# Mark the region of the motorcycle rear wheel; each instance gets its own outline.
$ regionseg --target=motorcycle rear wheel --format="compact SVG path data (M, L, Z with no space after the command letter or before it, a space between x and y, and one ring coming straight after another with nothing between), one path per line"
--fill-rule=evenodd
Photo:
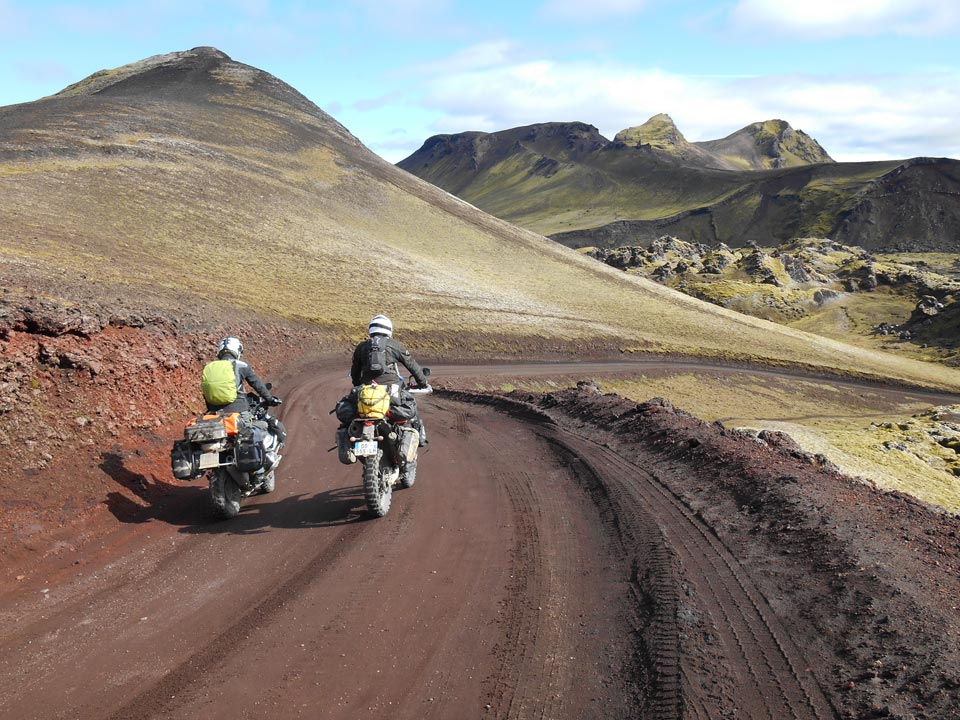
M363 485L366 504L369 511L376 517L383 517L389 511L392 499L392 486L386 481L383 466L382 452L378 452L376 456L367 456L363 458Z
M242 494L241 490L229 473L221 469L215 469L212 473L210 481L210 495L213 512L216 518L222 520L231 519L239 513Z

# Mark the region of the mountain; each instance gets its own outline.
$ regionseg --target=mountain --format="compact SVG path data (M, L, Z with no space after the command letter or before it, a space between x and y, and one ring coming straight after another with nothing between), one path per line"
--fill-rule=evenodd
M732 170L767 169L834 162L817 142L801 131L795 130L785 121L775 120L752 124L721 140L692 143L688 142L668 114L658 114L639 126L626 129L616 134L613 142L642 150L665 159L674 158L690 165Z
M600 264L533 233L494 218L375 156L339 123L281 80L209 48L194 48L99 72L51 97L0 109L0 250L5 309L0 315L0 340L29 335L48 350L25 352L25 363L42 356L63 367L79 367L75 350L53 352L50 337L59 333L91 343L117 325L169 335L170 327L221 327L238 314L291 328L322 329L341 351L357 338L370 315L386 311L411 345L438 355L505 357L562 352L600 354L639 350L805 365L890 377L928 378L943 371L856 349L742 316ZM545 125L491 136L459 137L446 158L450 169L503 167L503 163L540 162L537 179L570 178L594 192L612 177L587 166L586 159L621 152L588 125ZM38 303L59 303L69 320L36 321ZM711 173L732 192L737 188L730 171L678 168L684 173ZM658 161L650 172L674 183L678 166Z
M814 139L779 119L752 124L720 140L690 143L667 115L660 114L637 127L623 130L610 142L593 127L582 123L546 123L492 133L471 133L434 136L398 166L493 214L573 247L610 247L648 243L667 233L691 242L740 246L752 243L776 245L797 237L825 237L875 250L956 250L960 218L960 164L956 160L927 158L865 163L835 163Z

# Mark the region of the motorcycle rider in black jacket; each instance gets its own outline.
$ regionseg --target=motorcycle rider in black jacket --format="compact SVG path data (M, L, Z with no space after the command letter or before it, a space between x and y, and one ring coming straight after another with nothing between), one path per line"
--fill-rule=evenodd
M377 315L369 322L368 333L370 338L359 343L354 350L351 369L351 380L354 386L375 382L379 385L388 385L392 396L402 393L415 404L415 400L402 389L402 379L399 373L399 365L404 366L412 376L419 387L428 386L428 380L422 368L413 357L409 350L399 341L393 338L393 323L386 315ZM384 371L375 375L369 370L369 357L371 350L371 339L377 336L384 336L386 340L386 367ZM419 430L421 447L427 443L425 428L418 411L411 423Z

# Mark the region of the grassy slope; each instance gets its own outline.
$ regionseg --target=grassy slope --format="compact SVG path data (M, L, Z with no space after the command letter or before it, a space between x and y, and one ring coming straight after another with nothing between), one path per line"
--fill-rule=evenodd
M46 100L0 113L0 248L4 254L42 268L62 283L96 281L109 291L136 293L146 288L165 288L172 302L189 304L191 294L334 327L354 328L376 310L391 313L399 327L434 337L437 351L465 342L454 334L464 330L474 349L494 355L515 352L531 344L599 349L624 348L806 366L960 389L960 372L851 347L729 312L601 265L534 234L498 221L375 157L322 112L300 104L284 104L271 79L226 62L208 79L202 78L186 92L178 84L162 86L162 102L139 86L102 95Z

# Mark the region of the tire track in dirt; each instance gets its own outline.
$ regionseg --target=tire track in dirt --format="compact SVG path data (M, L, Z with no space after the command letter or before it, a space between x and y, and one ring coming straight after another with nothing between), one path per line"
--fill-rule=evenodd
M221 666L225 659L238 653L240 648L254 633L261 632L270 624L275 614L333 567L339 558L349 552L350 548L361 536L362 526L356 524L346 529L341 536L341 543L324 548L285 581L247 610L223 631L168 672L161 681L143 692L109 716L111 720L140 720L154 716L161 711L168 711L177 705L170 700L183 695L188 688L195 688L198 683L217 682L216 678L207 679L204 669ZM82 716L96 717L96 707L90 707Z
M837 715L810 674L800 672L806 664L767 604L734 557L697 517L652 474L643 470L613 451L557 427L541 431L579 456L615 498L622 517L632 523L643 522L631 507L648 507L662 529L666 540L684 568L684 580L696 589L701 608L714 623L721 638L726 661L734 687L723 694L751 718L829 718ZM696 697L699 691L687 682L684 689L684 695ZM672 664L669 660L657 668L669 671ZM676 717L663 705L664 717ZM673 631L665 629L664 637Z
M219 684L220 678L206 674L202 669L222 666L227 659L250 652L243 647L252 643L250 639L267 632L285 607L294 604L317 583L329 576L343 558L362 552L362 546L370 540L362 523L353 523L341 529L335 542L306 557L299 569L287 571L284 580L244 608L237 608L236 619L165 674L162 680L145 690L110 716L111 720L146 718L168 713L202 695L206 688ZM321 423L322 411L317 405L324 379L316 378L293 388L287 396L287 409L293 401L300 401L294 418L299 418L297 440L315 453L330 440L323 431L325 425ZM394 509L392 524L387 525L384 548L394 544L410 522L411 508ZM376 578L368 575L361 585L355 587L359 602L346 608L355 611L365 598L371 602L377 593ZM346 618L345 622L355 622L357 617ZM357 492L356 503L363 503ZM97 714L91 706L91 716ZM302 422L306 417L312 422Z
M124 617L97 628L107 653L96 647L96 634L63 630L66 657L90 657L102 689L83 686L91 666L36 665L35 685L10 700L15 717L103 718L286 717L339 720L356 717L445 720L452 717L522 720L640 716L654 720L731 717L812 719L835 717L773 612L744 569L696 514L667 489L671 470L642 454L626 457L576 431L551 425L542 411L517 403L509 414L496 407L432 395L424 409L431 438L415 488L398 492L388 517L365 523L357 467L340 467L329 448L335 423L326 416L343 374L305 377L285 391L284 419L292 431L277 495L257 498L230 524L152 525L155 539L178 538L175 550L156 548L144 582L120 578L120 598L95 612L106 619L115 603L126 603ZM203 591L189 607L168 606L155 616L138 592L181 584L185 592ZM68 708L65 691L31 711L30 695L61 683L76 689L80 701ZM79 616L89 609L53 600L44 612ZM151 622L138 631L138 618L149 613ZM20 628L14 637L28 640L32 631ZM213 576L219 585L203 590ZM137 561L121 548L125 562Z
M632 670L644 691L639 701L644 717L650 720L675 720L683 715L683 700L680 684L680 655L678 639L680 631L677 620L679 601L674 559L653 517L638 507L633 509L633 522L623 522L623 509L602 478L578 453L566 444L544 432L555 452L569 464L577 480L590 497L614 541L611 551L630 571L630 591L633 601L632 626L644 636L644 644L636 650L639 659Z
M501 624L501 639L494 651L497 662L494 672L484 681L487 710L491 717L515 720L594 716L619 717L631 714L633 694L623 689L635 679L631 669L618 678L610 678L610 665L620 673L634 650L629 637L636 625L629 602L621 601L613 615L623 640L605 638L606 654L595 648L596 639L582 637L583 629L595 626L591 615L603 602L596 593L610 583L619 588L629 585L629 567L624 566L616 531L587 504L566 460L522 423L510 434L493 435L482 428L483 419L456 407L453 429L462 434L465 429L482 456L491 458L489 479L501 487L510 511L509 526L513 528L510 556L511 566L509 586L504 600ZM569 691L578 682L593 698ZM596 578L584 591L584 577ZM461 418L471 419L464 428Z

